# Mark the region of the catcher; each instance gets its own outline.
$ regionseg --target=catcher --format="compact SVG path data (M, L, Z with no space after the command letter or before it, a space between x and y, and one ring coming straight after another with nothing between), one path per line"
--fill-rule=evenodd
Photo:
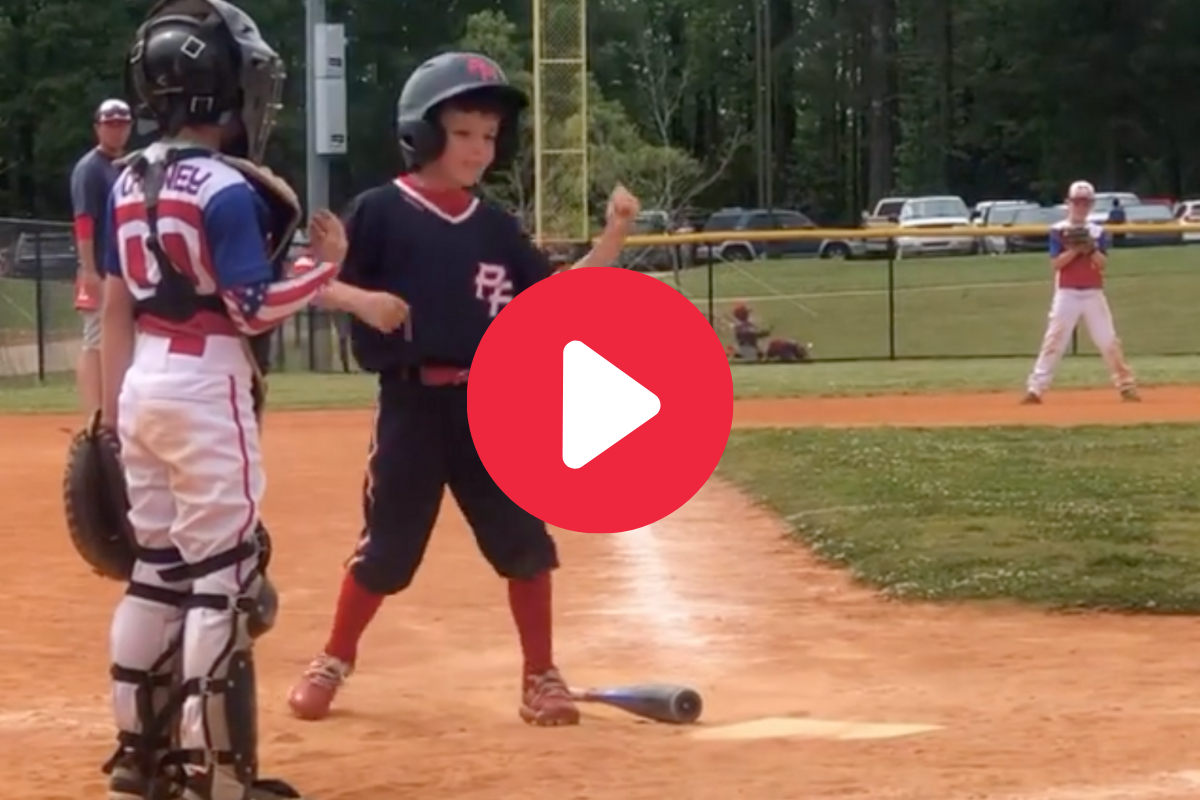
M806 345L794 340L777 338L768 340L765 350L760 345L761 340L769 338L771 332L770 328L761 327L753 321L750 310L744 303L734 307L732 327L735 339L735 344L730 355L733 360L742 361L771 361L789 363L808 361L811 344Z
M107 764L109 800L169 797L185 800L241 800L300 796L283 782L259 779L253 646L273 624L278 599L266 575L269 547L258 513L265 483L259 443L259 417L269 332L324 291L324 301L393 330L406 310L399 299L346 287L333 280L346 243L340 224L327 212L315 216L309 235L322 262L302 276L281 280L281 257L301 218L295 194L259 165L273 125L283 74L281 61L248 15L224 0L160 0L138 31L126 64L127 80L164 137L128 159L108 201L102 336L104 391L101 418L75 439L67 470L67 517L79 552L102 574L130 582L111 623L112 697L119 747Z
M1050 264L1055 276L1055 288L1047 326L1037 360L1028 378L1023 404L1040 404L1081 317L1087 326L1089 334L1104 360L1113 383L1123 400L1133 402L1140 400L1135 378L1125 358L1103 287L1109 238L1102 226L1087 221L1095 203L1095 189L1088 181L1077 181L1069 187L1067 201L1068 217L1051 227L1049 241Z

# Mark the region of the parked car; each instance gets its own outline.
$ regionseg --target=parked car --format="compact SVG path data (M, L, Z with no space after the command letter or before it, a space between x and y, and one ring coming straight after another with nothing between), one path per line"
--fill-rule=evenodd
M909 199L903 205L899 215L898 226L916 231L922 228L951 228L956 227L969 228L971 224L970 210L960 196L931 196ZM965 255L977 252L978 245L974 237L945 235L933 236L920 236L915 234L898 236L896 240L897 249L902 256L943 254Z
M709 246L714 257L724 261L743 261L763 259L817 257L822 258L851 258L865 256L865 246L861 240L807 238L764 241L753 241L736 236L741 231L813 230L819 227L804 214L791 210L727 208L713 213L704 225L705 233L730 232L729 238Z
M1136 194L1127 192L1097 192L1095 196L1095 206L1088 218L1089 222L1102 223L1106 222L1113 208L1114 200L1118 201L1122 207L1139 206L1144 204L1141 198Z
M1030 208L1035 209L1039 208L1038 204L1024 201L1014 202L1003 201L986 208L982 217L979 221L979 226L989 228L1010 225L1019 211ZM1006 239L1003 235L987 235L980 240L982 253L997 255L1007 252Z
M990 211L999 207L1020 207L1034 205L1038 205L1027 200L1011 200L987 200L976 203L972 209L972 223L978 225L985 225L984 221Z
M662 272L686 267L690 262L690 247L682 245L649 245L635 246L631 245L623 248L614 266L644 272ZM651 210L640 213L634 222L632 235L662 235L676 231L669 213L659 210Z
M862 211L862 224L864 228L882 227L887 228L892 228L898 225L901 212L904 206L911 198L905 197L889 197L878 200L872 212ZM889 249L889 239L868 239L864 241L868 255L878 257L887 256Z
M1162 231L1117 234L1113 235L1113 246L1118 247L1134 247L1179 245L1183 243L1184 232L1179 228L1179 223L1168 207L1158 204L1141 204L1124 207L1128 224L1161 226Z
M3 276L11 278L54 280L73 280L78 270L78 262L73 232L69 230L22 232L8 251L0 255L0 262L3 266Z
M1174 211L1175 218L1181 223L1189 225L1200 225L1200 200L1193 199L1183 201L1176 204ZM1183 234L1184 242L1189 243L1200 242L1200 231L1185 232Z
M1046 226L1046 232L1012 234L1005 236L1005 252L1046 252L1049 246L1049 227L1066 217L1066 209L1060 205L1053 207L1035 207L1019 209L1007 225L1015 227L1036 226Z

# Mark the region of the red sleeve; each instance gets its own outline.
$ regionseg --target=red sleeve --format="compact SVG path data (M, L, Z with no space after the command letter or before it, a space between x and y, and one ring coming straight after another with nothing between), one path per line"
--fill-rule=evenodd
M95 222L92 217L85 213L80 213L75 215L74 220L74 232L77 239L93 239Z

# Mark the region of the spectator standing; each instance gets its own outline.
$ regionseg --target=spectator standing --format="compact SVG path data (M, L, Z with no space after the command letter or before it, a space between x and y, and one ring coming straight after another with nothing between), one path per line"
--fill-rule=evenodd
M123 156L132 129L132 113L128 104L118 99L108 99L101 103L93 114L93 127L97 144L80 158L72 172L70 185L74 219L74 235L79 264L75 285L75 308L82 317L82 344L76 367L76 382L79 400L84 412L88 414L99 408L102 398L100 359L100 306L102 299L103 282L98 265L105 246L103 218L109 195L120 171L116 161Z
M1107 216L1106 222L1111 225L1123 225L1127 223L1127 218L1126 213L1118 198L1113 198L1110 210ZM1124 239L1125 233L1115 233L1113 237L1114 244L1120 244Z

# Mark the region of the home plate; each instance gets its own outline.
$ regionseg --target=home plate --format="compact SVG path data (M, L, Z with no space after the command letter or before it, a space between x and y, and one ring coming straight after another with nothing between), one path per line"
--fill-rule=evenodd
M776 738L799 738L849 741L894 738L939 730L942 726L919 724L894 724L841 721L786 717L773 717L753 720L735 724L698 729L691 734L692 738L700 740L754 740Z

